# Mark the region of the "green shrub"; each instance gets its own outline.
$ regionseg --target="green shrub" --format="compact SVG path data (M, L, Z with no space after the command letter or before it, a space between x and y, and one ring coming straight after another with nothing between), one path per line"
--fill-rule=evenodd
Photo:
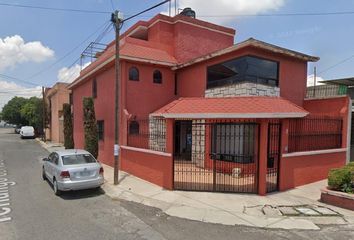
M339 191L348 192L352 192L353 190L354 176L354 169L351 165L347 165L342 168L330 170L328 177L328 185L331 189Z
M85 150L86 150L92 154L96 159L98 155L98 133L94 107L94 102L93 98L89 97L83 99L84 117L84 122L85 142Z
M64 124L64 143L65 149L72 149L74 148L73 131L73 122L72 124L73 118L71 110L71 105L66 103L64 104L63 105Z

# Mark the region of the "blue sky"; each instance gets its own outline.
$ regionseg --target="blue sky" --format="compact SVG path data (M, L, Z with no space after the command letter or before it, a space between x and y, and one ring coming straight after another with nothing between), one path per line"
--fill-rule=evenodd
M202 0L179 0L179 6L183 7L189 5L193 7L199 16L205 20L231 27L236 29L236 43L252 37L284 47L309 54L318 56L322 59L316 64L320 78L328 79L354 76L354 57L348 61L330 70L323 72L322 71L344 59L354 55L354 47L353 43L354 33L354 15L279 17L220 17L221 15L254 14L289 13L300 12L327 12L354 11L354 0L262 0L229 0L222 1L212 0L207 4L200 4ZM69 66L77 59L84 48L88 45L89 41L70 53L65 59L50 69L48 67L82 41L110 18L110 14L96 14L61 12L23 8L0 6L0 40L17 35L23 39L24 43L39 41L40 47L43 51L41 56L30 56L31 51L29 51L27 60L11 63L6 66L0 67L0 73L5 74L41 85L52 86L58 79L58 70ZM7 3L50 7L84 9L110 12L112 9L111 0L12 0L0 0L0 3ZM137 0L122 1L118 0L112 0L114 7L120 10L126 15L130 15L160 2L159 0L151 0L147 1ZM22 94L33 91L25 89L33 86L16 81L12 83L7 79L0 78L0 108L6 102L8 98L16 94L16 88L23 90ZM167 4L129 22L124 26L125 30L139 19L147 19L154 15L167 9ZM107 43L113 39L113 31L102 40ZM28 78L42 69L47 69L41 74L33 78ZM1 93L1 89L11 89L11 94ZM310 64L308 75L312 74L314 64ZM0 59L6 57L6 53L2 54L0 45ZM220 16L215 18L207 17L212 15ZM96 39L97 34L89 40ZM7 80L7 85L3 82Z

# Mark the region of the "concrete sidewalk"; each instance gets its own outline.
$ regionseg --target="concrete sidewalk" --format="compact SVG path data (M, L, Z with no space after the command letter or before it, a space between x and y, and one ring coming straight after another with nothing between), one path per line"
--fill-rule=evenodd
M320 189L326 186L326 181L322 181L296 188L290 191L273 193L266 196L262 196L251 194L225 193L192 192L184 191L170 191L121 171L120 175L119 185L113 186L113 168L103 164L104 169L105 183L102 187L107 195L113 199L121 199L135 202L160 209L168 215L197 221L229 225L241 225L264 228L299 229L318 230L320 225L345 224L352 225L354 230L354 212L349 210L339 208L324 204L318 201L320 198ZM37 139L42 146L50 152L65 149L62 145L49 142L45 143Z
M316 230L320 229L318 225L346 224L354 225L354 211L347 210L324 204L318 201L320 197L320 189L326 185L326 181L321 181L294 189L289 191L270 194L266 196L261 196L250 194L235 194L177 191L170 191L128 174L124 172L120 172L120 183L116 186L113 185L113 168L104 164L106 184L102 187L108 196L114 199L121 199L135 202L160 209L168 215L198 221L228 225L242 225L265 228L298 229L307 229Z

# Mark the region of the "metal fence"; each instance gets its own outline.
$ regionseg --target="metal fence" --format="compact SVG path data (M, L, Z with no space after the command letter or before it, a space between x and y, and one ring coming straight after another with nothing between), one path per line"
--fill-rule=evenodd
M136 120L132 120L128 121L128 133L127 142L128 146L164 152L166 151L166 120L161 118L149 118L151 119Z
M288 153L295 152L318 150L330 149L341 148L342 142L342 126L343 122L341 118L323 117L307 117L309 118L297 119L291 119L289 123L289 134Z
M306 98L313 98L322 97L337 96L346 95L348 91L346 90L348 90L346 86L338 85L320 85L316 86L312 86L307 88L307 91Z
M174 188L181 190L206 191L233 192L237 192L256 193L258 184L258 139L259 129L258 124L250 122L231 122L215 123L204 120L176 121L175 125L174 170Z

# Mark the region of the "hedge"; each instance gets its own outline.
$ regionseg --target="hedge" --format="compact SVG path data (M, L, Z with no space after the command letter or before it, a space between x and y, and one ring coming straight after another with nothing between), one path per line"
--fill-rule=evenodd
M353 193L354 185L354 162L352 162L347 165L343 167L338 169L334 169L330 170L328 177L328 185L330 188L334 190L341 191L349 193Z

